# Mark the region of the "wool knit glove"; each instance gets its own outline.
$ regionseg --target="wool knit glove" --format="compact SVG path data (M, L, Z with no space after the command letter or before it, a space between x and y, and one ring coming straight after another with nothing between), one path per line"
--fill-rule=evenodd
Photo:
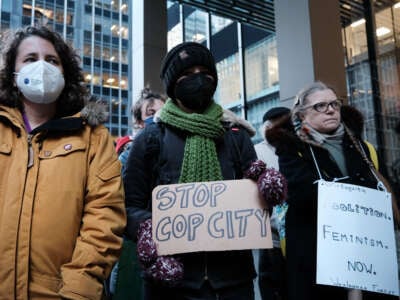
M178 257L170 256L158 256L157 252L156 245L152 238L152 219L148 219L139 225L138 235L137 250L138 259L146 275L153 280L168 286L175 286L183 277L183 265L181 261Z
M267 203L268 207L272 207L285 202L287 195L287 182L284 176L278 171L273 168L267 168L266 164L262 160L257 160L251 164L250 168L245 172L244 176L257 182L258 189L262 197Z

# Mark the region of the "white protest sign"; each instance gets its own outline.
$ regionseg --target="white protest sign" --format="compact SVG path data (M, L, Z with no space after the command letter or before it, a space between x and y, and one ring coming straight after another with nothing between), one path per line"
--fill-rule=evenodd
M158 186L152 192L152 222L153 228L152 235L157 247L157 251L161 255L202 251L215 251L266 248L272 248L271 232L268 212L264 202L260 197L256 183L248 179L240 180L188 183Z
M376 292L393 295L399 295L398 270L391 201L391 195L388 193L364 187L349 184L319 181L318 186L317 275L317 283Z

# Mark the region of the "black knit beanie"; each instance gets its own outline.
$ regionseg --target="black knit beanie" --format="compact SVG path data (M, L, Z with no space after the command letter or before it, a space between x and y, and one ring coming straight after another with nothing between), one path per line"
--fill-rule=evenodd
M194 42L185 42L178 45L171 49L164 58L162 64L160 77L164 84L168 96L173 99L175 98L174 91L175 84L177 80L185 70L194 66L202 66L208 69L217 84L218 80L218 77L214 59L209 49L201 44Z
M280 117L284 115L290 114L290 109L286 107L276 107L272 108L265 113L262 120L263 120L263 123L267 121L268 120L272 120Z

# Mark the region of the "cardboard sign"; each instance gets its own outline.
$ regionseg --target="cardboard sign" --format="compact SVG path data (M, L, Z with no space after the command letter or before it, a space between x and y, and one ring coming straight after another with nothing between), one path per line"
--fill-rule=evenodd
M153 201L152 205L153 239L157 245L158 254L162 255L202 251L215 251L264 248L272 248L271 230L268 213L264 201L260 198L256 183L250 180L242 180L220 181L164 185L156 187L152 194Z
M317 283L322 284L370 291L399 296L398 268L391 201L391 195L388 193L364 187L348 184L319 181L318 186L318 215L317 268Z

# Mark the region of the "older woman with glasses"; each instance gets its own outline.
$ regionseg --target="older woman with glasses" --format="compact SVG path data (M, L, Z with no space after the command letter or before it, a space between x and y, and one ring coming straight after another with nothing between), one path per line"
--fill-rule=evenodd
M295 103L290 116L266 132L266 138L275 147L279 160L280 171L285 175L288 181L288 201L289 207L286 218L287 287L288 299L336 299L365 299L385 299L390 297L380 294L349 290L342 288L316 284L317 218L317 186L316 181L321 178L327 181L339 181L372 188L377 188L377 180L371 170L373 166L368 146L361 138L363 126L363 118L360 112L348 106L343 106L333 89L321 82L315 82L300 91L296 96Z

